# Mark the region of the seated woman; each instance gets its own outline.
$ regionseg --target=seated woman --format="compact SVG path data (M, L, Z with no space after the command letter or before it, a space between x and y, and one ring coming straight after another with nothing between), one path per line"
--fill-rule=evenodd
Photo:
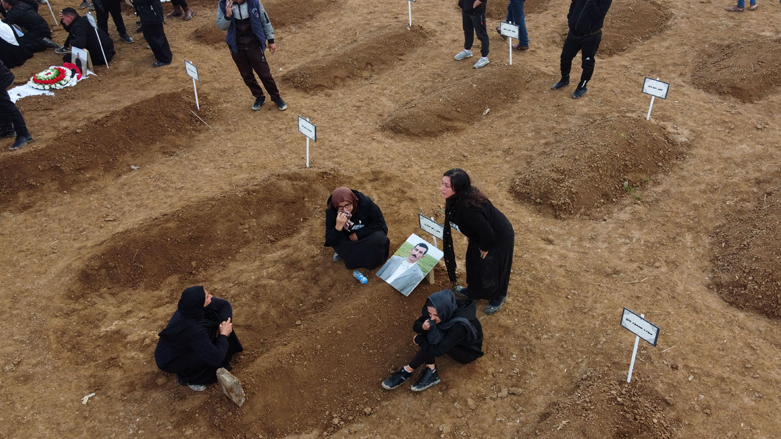
M387 235L388 229L380 208L367 196L346 187L339 187L333 191L327 202L325 246L334 248L335 252L333 261L343 260L347 269L361 268L373 269L385 262L388 258L390 245Z
M163 371L176 374L179 384L188 386L195 391L204 391L207 385L217 381L216 370L221 367L231 371L230 361L234 353L244 351L242 346L233 330L232 323L232 309L229 302L212 296L201 285L185 289L178 303L178 308L163 331L159 333L160 338L155 351L155 360L159 368Z
M422 391L440 382L435 365L435 358L446 354L461 364L467 364L483 356L482 347L483 336L481 324L477 318L475 302L469 299L456 300L452 291L447 289L431 294L422 310L422 316L413 323L413 331L419 334L412 339L420 348L417 354L408 364L393 374L381 384L383 388L389 390L395 389L408 380L415 369L424 364L426 365L418 380L410 388L414 391Z

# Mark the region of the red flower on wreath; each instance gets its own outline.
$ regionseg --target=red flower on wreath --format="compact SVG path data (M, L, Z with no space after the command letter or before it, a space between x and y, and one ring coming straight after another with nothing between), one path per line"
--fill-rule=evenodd
M61 81L65 78L66 74L65 68L55 67L50 70L54 71L51 73L57 72L57 76L52 79L39 79L37 75L33 76L32 81L38 84L45 84L49 85L57 83Z

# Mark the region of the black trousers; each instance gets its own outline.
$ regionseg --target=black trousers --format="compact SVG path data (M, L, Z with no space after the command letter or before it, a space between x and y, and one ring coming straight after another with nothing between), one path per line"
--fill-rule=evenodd
M253 71L257 74L273 102L280 98L280 93L272 76L264 54L260 47L245 50L240 48L237 53L231 53L233 59L239 71L242 78L254 97L257 99L263 99L264 95L263 91L255 78Z
M22 137L29 136L29 133L22 115L18 108L11 100L10 96L6 90L3 90L0 94L0 133L6 134L12 130L16 132L16 137Z
M471 50L474 40L474 36L476 33L478 39L481 43L481 57L487 57L489 53L489 39L486 28L485 14L470 14L462 11L462 21L465 38L464 49Z
M36 32L32 31L27 33L23 36L18 38L18 42L22 45L28 50L35 53L44 51L48 48L47 44L43 42L43 38L51 38L51 34L47 35L42 32Z
M571 69L572 61L578 51L581 51L582 63L582 74L578 86L584 86L586 82L590 80L593 74L595 66L595 57L601 41L602 33L600 30L596 34L582 37L573 35L571 31L567 37L564 44L561 55L561 63L560 65L562 78L569 77Z
M150 47L155 57L156 61L166 63L170 63L172 60L172 53L163 28L163 24L152 24L142 23L142 27L143 35Z
M459 363L464 364L470 363L476 359L474 353L468 351L460 346L456 345L454 348L447 352L448 357L449 356ZM424 364L435 364L435 356L421 349L409 363L410 368L415 369ZM418 344L422 343L422 339L423 335L419 335L415 337L415 343Z
M110 13L117 30L120 35L127 33L121 13L121 3L117 0L104 0L102 2L104 10L96 8L97 22L99 28L107 33L108 33L108 18Z
M188 8L188 5L186 1L184 0L171 0L172 5L174 6L178 6L185 10Z

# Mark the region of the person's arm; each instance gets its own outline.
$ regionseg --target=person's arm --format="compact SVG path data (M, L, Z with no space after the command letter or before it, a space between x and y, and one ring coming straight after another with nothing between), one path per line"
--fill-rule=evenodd
M274 30L267 13L262 5L259 1L260 7L260 17L262 26L267 39L268 47L272 55L275 53L276 49L275 39L274 34Z
M70 42L70 46L75 47L81 49L86 49L88 40L87 31L88 31L85 26L80 25L75 28L71 28L71 32L69 38Z
M612 0L589 0L587 6L586 6L588 14L593 21L598 22L603 21L612 3Z
M467 330L462 324L456 324L446 331L444 338L439 343L435 344L426 343L422 348L427 352L435 357L439 357L445 354L451 350L467 337Z
M343 237L345 239L344 232L336 229L336 221L337 211L334 209L326 209L326 216L325 225L326 229L325 240L325 246L332 247L342 241Z
M382 231L387 235L388 228L381 210L377 204L372 201L369 197L365 197L364 200L369 203L368 215L364 221L364 227L354 232L359 240L377 231Z
M228 301L220 298L213 297L210 305L208 306L215 308L218 312L220 317L220 321L225 321L233 317L232 312L232 307Z
M421 317L416 320L413 324L413 328L412 326L413 331L419 334L423 334L427 332L427 331L423 329L423 325L428 319L428 317L421 316Z
M202 360L212 367L220 367L227 352L228 348L228 337L221 333L213 344L205 332L203 336L190 343L190 347L197 353Z
M221 0L218 4L216 25L220 30L225 31L229 29L232 19L232 0ZM225 5L225 14L223 14L222 10L219 6L223 4Z

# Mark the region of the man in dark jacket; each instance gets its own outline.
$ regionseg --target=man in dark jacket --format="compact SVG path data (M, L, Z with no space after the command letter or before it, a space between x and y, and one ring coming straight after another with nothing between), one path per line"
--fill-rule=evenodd
M66 8L61 11L59 15L64 29L70 33L64 44L65 47L75 47L81 49L86 49L89 53L94 65L105 65L107 61L110 61L115 53L113 42L107 33L99 29L96 35L96 30L92 26L87 17L81 17L75 9L71 8ZM71 54L66 54L63 58L63 62L72 62L71 58Z
M39 52L43 51L48 47L56 47L56 45L50 41L52 35L48 23L30 6L17 0L1 0L0 4L7 13L4 22L10 25L16 25L22 28L25 33L18 41L23 45L31 52Z
M10 149L15 150L24 146L33 140L25 124L22 114L16 106L11 100L7 88L13 84L15 78L12 72L0 61L0 88L3 90L0 94L0 139L2 139L16 135L16 139Z
M288 107L282 98L272 75L264 54L267 43L271 55L275 54L276 48L274 36L274 30L267 14L259 0L220 0L218 6L217 19L216 23L219 29L227 31L226 38L233 59L245 83L256 99L251 110L259 111L265 103L265 97L263 91L255 78L253 71L257 73L264 87L279 110L284 111Z
M158 67L170 65L172 61L172 53L163 27L164 23L164 17L162 5L160 0L135 0L133 2L141 22L143 35L150 47L157 61L151 65L154 67Z
M115 25L120 38L127 43L133 43L133 39L128 35L126 29L121 12L121 0L94 0L94 4L97 18L97 22L98 28L108 34L108 17L111 16Z
M576 99L582 97L587 91L586 83L591 79L595 65L595 58L602 36L602 29L605 17L613 0L572 0L568 15L569 32L564 44L561 55L561 79L551 87L556 90L570 84L570 73L572 61L578 51L581 51L583 73L572 97Z
M486 28L486 24L485 13L487 0L459 0L458 4L462 11L462 24L465 37L464 50L455 55L455 60L462 60L473 56L471 49L474 41L475 33L481 44L481 58L475 63L474 68L479 68L483 67L489 63L488 57L489 51L489 39Z

